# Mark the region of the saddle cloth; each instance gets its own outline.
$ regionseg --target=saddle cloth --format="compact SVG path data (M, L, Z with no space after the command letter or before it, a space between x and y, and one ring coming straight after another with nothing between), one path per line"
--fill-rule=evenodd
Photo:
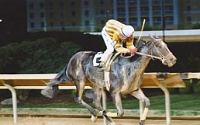
M99 64L101 61L100 60L103 54L103 52L99 52L96 54L95 55L93 59L93 66L99 66Z
M103 52L100 52L96 53L93 59L93 66L99 66L99 65L101 61L100 60L103 55ZM118 56L118 53L113 52L108 58L107 62L105 62L110 64L108 65L109 67L112 62L116 57L117 56ZM114 56L115 54L116 56Z

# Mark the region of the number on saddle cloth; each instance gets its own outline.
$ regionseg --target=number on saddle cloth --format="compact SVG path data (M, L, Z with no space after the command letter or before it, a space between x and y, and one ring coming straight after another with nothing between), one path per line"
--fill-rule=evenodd
M99 64L101 61L100 60L103 54L103 52L99 52L96 54L95 55L93 59L93 66L99 66Z
M101 61L100 60L103 55L103 52L100 52L96 53L93 59L93 66L99 66L99 65ZM112 58L114 54L115 56L116 52L115 50L113 53L112 51L112 53L108 58L108 60L109 62Z

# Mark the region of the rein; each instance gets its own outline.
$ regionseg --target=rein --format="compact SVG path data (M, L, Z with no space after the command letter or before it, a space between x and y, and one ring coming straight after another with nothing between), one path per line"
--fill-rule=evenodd
M139 52L136 52L136 54L143 56L151 57L153 60L153 58L157 59L162 60L163 58L155 56L152 55ZM129 55L131 56L122 56L125 58L130 58L134 55Z
M136 52L136 54L144 56L151 57L153 60L153 58L157 59L162 60L163 58L155 56L152 55L139 52Z
M135 53L142 56L146 56L149 57L153 59L157 59L163 61L165 59L165 56L162 55L159 50L155 47L157 52L159 53L157 54L161 56L155 56L150 54L140 53L142 52L137 52ZM129 55L131 56L123 57L126 58L130 58L134 55ZM168 56L172 53L169 53L166 57ZM155 46L154 43L153 46Z

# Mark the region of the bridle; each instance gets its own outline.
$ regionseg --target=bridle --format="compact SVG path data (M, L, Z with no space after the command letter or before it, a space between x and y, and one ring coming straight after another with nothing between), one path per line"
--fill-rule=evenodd
M162 54L158 48L157 48L155 44L157 42L159 42L162 40L158 38L159 39L154 38L155 41L153 43L152 41L151 50L150 54L149 54L138 52L135 53L142 56L146 56L149 57L154 60L155 59L157 59L163 62L165 62L165 59L166 61L168 57L172 55L172 54L166 46L167 45L164 46L167 51L169 52L166 56ZM152 53L152 48L155 48L156 52L157 52L158 56L154 56ZM120 55L123 56L125 58L130 58L134 55L126 56ZM116 53L116 56L120 54L119 51L117 55ZM156 41L159 40L160 40L160 41ZM162 43L158 43L160 44Z
M159 51L155 44L155 42L153 42L152 49L154 47L159 56L156 56L152 55L152 50L150 54L142 53L140 52L136 52L136 54L149 57L152 59L157 59L163 62L170 56L172 55L172 54L166 46L164 46L166 50L167 49L169 53L165 56L160 52L160 49ZM159 40L158 42L160 42Z

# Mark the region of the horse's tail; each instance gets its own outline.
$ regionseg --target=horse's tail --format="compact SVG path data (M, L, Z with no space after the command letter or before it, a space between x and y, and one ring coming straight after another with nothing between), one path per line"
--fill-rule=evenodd
M53 98L53 96L57 93L59 89L58 86L60 83L64 83L68 81L68 78L66 73L67 65L56 75L57 76L49 81L51 82L46 83L47 87L43 90L42 89L41 94L47 97L52 98Z
M55 78L50 80L51 81L45 84L50 87L57 85L61 84L59 83L64 83L68 81L68 78L66 73L67 65L56 75L56 77Z

